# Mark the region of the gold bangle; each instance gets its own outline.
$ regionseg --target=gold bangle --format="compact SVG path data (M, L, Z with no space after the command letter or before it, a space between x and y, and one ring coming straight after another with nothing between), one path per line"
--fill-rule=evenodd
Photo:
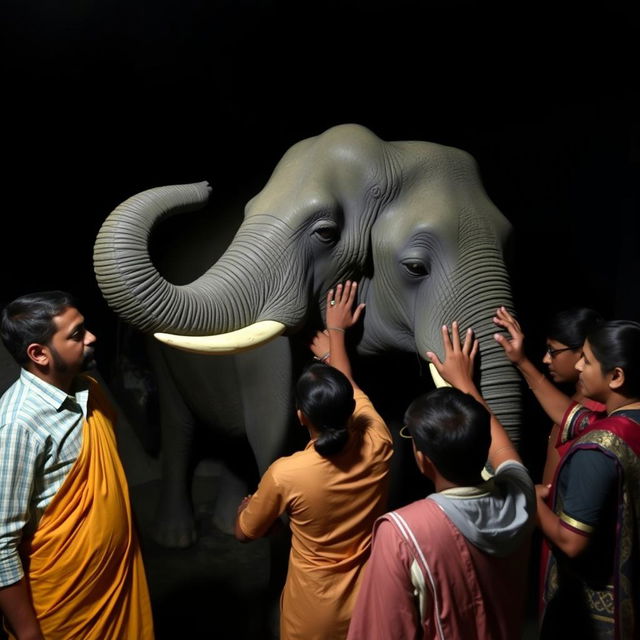
M336 327L327 327L327 330L331 330L343 332L344 334L345 330L344 328Z
M508 445L506 445L499 448L494 452L493 451L493 455L495 455L505 450L510 449L517 452L517 451L514 445L512 444Z

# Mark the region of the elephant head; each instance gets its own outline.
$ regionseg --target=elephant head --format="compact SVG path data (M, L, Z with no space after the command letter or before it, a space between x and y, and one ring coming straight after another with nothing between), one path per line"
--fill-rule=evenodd
M512 227L486 195L473 157L460 149L419 141L385 142L361 125L339 125L292 146L281 159L264 188L246 204L244 219L228 249L206 273L188 285L174 286L159 274L149 257L148 240L153 226L167 215L205 206L210 189L207 183L161 187L134 196L115 209L102 226L94 248L94 265L98 283L110 307L134 326L180 348L200 352L232 352L252 348L282 333L293 334L303 327L313 311L323 310L327 289L348 278L360 280L359 299L368 305L358 351L366 355L399 350L424 354L428 350L441 353L441 326L455 319L474 330L481 343L480 386L487 401L517 441L520 418L519 377L493 339L492 317L498 305L511 306L511 290L504 255Z

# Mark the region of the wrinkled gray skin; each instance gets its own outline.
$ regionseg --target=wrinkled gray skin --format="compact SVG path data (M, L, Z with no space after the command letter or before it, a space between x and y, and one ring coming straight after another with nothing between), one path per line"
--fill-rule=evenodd
M482 393L517 443L521 408L519 378L492 336L496 329L491 320L498 305L513 306L504 254L512 228L485 193L473 157L458 149L420 141L385 142L360 125L340 125L294 145L286 152L263 189L246 206L244 220L229 248L207 272L190 284L178 287L165 280L150 262L147 239L153 226L166 216L203 207L208 200L208 183L155 188L133 197L114 210L101 229L95 245L94 260L98 283L108 304L122 318L142 331L191 335L207 335L233 331L264 319L285 323L287 336L302 330L311 315L323 311L327 289L348 278L359 280L359 301L367 304L357 353L369 355L395 351L414 352L423 358L427 349L442 355L441 326L457 319L463 329L472 326L481 343L480 382ZM261 473L278 454L291 420L290 361L285 336L235 359L251 358L249 366L241 365L235 407L243 406L243 421ZM188 525L168 525L174 533L159 536L166 545L179 546L192 539ZM184 488L168 490L175 502L184 501L186 484L165 468L165 474ZM184 505L172 504L163 509L163 519L172 514L184 512ZM265 383L271 386L264 394L257 412L254 397ZM203 382L193 378L188 384L196 391ZM166 465L181 466L179 462L168 459Z

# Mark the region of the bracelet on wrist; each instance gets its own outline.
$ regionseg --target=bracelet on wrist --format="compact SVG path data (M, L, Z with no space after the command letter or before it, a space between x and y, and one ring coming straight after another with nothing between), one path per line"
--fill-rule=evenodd
M327 330L330 330L342 332L343 332L344 334L345 330L344 328L336 327L327 327Z
M324 363L330 356L330 352L326 352L321 356L320 357L314 356L315 361L316 360Z

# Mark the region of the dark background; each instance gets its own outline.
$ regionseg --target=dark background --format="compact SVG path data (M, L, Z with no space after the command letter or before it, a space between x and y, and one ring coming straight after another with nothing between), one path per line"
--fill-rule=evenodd
M294 143L338 123L359 122L385 140L425 140L460 147L476 157L488 194L515 227L516 249L512 275L516 307L535 357L541 356L544 321L554 310L576 304L595 307L608 317L640 319L638 185L640 162L637 34L630 10L593 11L521 6L517 11L462 2L292 2L256 0L128 0L96 1L10 0L3 3L2 31L3 183L0 305L27 291L62 287L78 295L90 328L99 336L98 359L107 378L114 372L121 328L99 292L92 269L93 243L102 222L113 208L136 193L155 186L209 180L215 189L207 211L167 223L153 236L156 261L189 243L197 244L197 259L176 277L188 279L208 267L207 242L224 244L240 223L243 204L264 185L280 157Z
M532 356L541 357L544 320L555 310L575 304L597 307L606 317L640 319L638 185L640 164L637 24L625 8L607 12L518 3L518 9L459 2L360 1L288 2L249 0L73 0L4 0L0 17L2 84L2 233L0 305L27 291L62 288L78 295L89 326L99 336L98 361L107 381L114 372L121 328L97 288L92 267L93 242L102 222L113 208L134 194L155 186L209 180L214 188L210 208L183 221L171 221L153 239L157 259L186 243L197 243L199 257L189 268L195 273L207 267L206 244L213 228L224 241L240 223L243 204L263 186L280 157L293 143L344 122L362 123L384 140L425 140L463 148L477 159L488 195L515 227L516 249L512 275L516 307L527 334ZM185 555L150 554L152 584L161 584L162 566L186 566ZM525 457L537 464L545 443L525 441ZM198 547L191 558L194 567L205 566Z
M2 74L3 133L2 302L31 289L67 288L82 297L91 323L107 339L114 320L102 300L92 272L92 243L103 220L116 205L135 193L158 185L210 180L222 201L244 203L262 187L279 158L292 143L339 123L356 122L369 127L382 138L426 140L461 147L476 157L489 195L515 227L518 251L513 275L520 316L533 322L548 308L576 301L597 306L610 315L639 316L638 275L638 61L635 25L627 11L586 13L523 7L517 12L458 2L290 2L231 0L69 2L9 0L3 3ZM239 222L241 209L215 214Z

